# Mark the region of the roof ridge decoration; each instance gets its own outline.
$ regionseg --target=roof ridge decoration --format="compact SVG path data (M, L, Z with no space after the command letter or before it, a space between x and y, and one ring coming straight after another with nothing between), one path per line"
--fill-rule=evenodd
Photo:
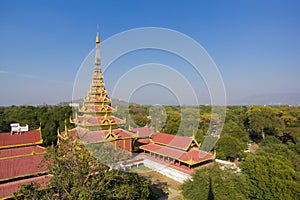
M33 150L32 149L31 153L16 155L11 156L3 157L0 158L0 162L2 160L6 160L11 159L25 157L38 155L47 153L45 152L47 151L43 152L36 152Z

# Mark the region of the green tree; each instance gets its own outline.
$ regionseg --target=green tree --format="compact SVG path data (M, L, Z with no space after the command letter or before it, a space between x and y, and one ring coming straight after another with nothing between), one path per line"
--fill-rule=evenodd
M244 124L246 120L246 109L248 109L244 106L228 106L227 108L226 115L226 119L225 124L229 121L231 121L235 123L242 129L244 129Z
M137 125L141 127L146 125L147 123L147 118L149 111L147 110L149 110L148 106L144 106L135 104L130 104L129 107L130 122L135 123L130 125L136 126Z
M282 134L283 132L284 126L284 122L282 118L280 118L280 112L276 109L272 107L260 106L253 106L249 108L247 112L248 124L248 125L251 130L255 132L260 134L263 139L265 136L265 134L270 135L275 135L277 136Z
M237 199L239 200L244 199L248 199L248 188L246 176L240 173L234 172L228 169L221 170L216 164L215 166L203 168L198 170L192 175L192 179L187 181L183 183L182 188L182 192L185 199L190 200L205 200L210 199L208 200L219 199Z
M88 144L85 144L85 148L89 150L89 152L103 164L104 164L111 167L115 167L116 164L121 161L131 159L132 157L130 153L130 152L127 151L120 148L116 148L115 146L110 143L92 143Z
M181 116L180 107L176 107L166 106L165 109L166 109L167 117L166 123L162 130L162 132L168 133L171 134L177 134L179 129L179 127L181 120Z
M294 170L290 161L285 158L281 156L275 156L272 154L267 154L262 152L256 155L252 155L248 156L242 166L243 173L247 175L249 179L251 198L256 199L282 199L289 200L300 199L300 192L299 175Z
M262 151L274 156L275 157L281 156L287 159L291 162L293 166L296 171L300 171L300 155L294 149L290 149L287 145L282 143L282 141L272 136L267 136L266 138L261 141L260 146Z
M239 154L246 148L246 144L244 143L243 143L236 138L229 136L222 136L217 142L215 147L217 151L222 152L227 156L225 157L232 157L234 158Z
M201 116L200 114L199 123L200 128L204 134L206 134L210 125L211 117L211 113L203 113Z
M246 144L249 140L249 133L245 131L244 127L239 126L237 123L231 120L227 121L226 121L222 130L221 136L229 136L233 137L237 139L241 142Z

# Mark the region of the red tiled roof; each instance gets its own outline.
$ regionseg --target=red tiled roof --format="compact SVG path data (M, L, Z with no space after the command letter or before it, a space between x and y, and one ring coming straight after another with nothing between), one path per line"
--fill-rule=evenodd
M73 130L68 130L68 135L74 140L78 137L77 134L77 130L75 129L71 129ZM62 132L61 135L63 136L65 133L66 132Z
M86 131L80 130L77 132L79 139L80 139L85 142L95 142L105 140L105 136L110 132L108 130L102 131ZM117 129L113 129L112 132L119 138L129 137L133 135L129 132L120 128ZM75 131L70 131L68 132L69 134L73 132Z
M179 159L182 160L186 161L191 160L192 160L196 163L202 162L208 160L214 159L215 158L213 154L203 151L196 149L191 149L191 150L182 155Z
M117 129L113 129L112 131L117 135L121 137L121 138L128 137L132 136L133 135L129 132L123 129L119 128Z
M4 149L0 150L0 159L8 157L16 156L25 155L31 154L32 152L39 153L45 153L46 151L44 147L38 146L29 146L25 147L13 148L8 149Z
M161 155L164 155L173 158L178 159L186 152L181 150L180 150L164 146L163 146L156 144L151 143L151 144L144 145L139 148L141 149L152 152L157 153Z
M145 139L138 139L137 141L142 144L147 144L151 141L147 138Z
M46 175L42 176L36 177L20 180L11 182L2 184L0 184L0 198L2 198L12 196L13 193L17 191L18 191L20 185L28 184L32 182L36 182L42 185L41 186L41 187L45 187L48 183L50 178L51 178L51 175Z
M189 151L188 152L172 148L166 146L162 146L157 144L147 144L149 145L144 145L140 147L140 149L151 152L156 153L160 155L166 156L171 158L185 162L192 161L194 162L194 164L202 162L210 159L214 159L214 156L211 154L207 152L202 151L195 149L193 149Z
M102 131L86 131L81 129L77 129L77 135L81 141L86 142L86 143L95 142L105 141L106 140L106 136L110 133L109 132L108 130ZM130 138L126 140L117 140L109 143L109 144L118 146L119 147L128 151L131 151L132 146ZM133 135L129 132L120 128L117 129L113 129L112 131L116 136L118 138L127 138ZM76 134L76 129L73 130L67 132L69 133L67 134L74 135Z
M19 157L3 159L0 160L0 180L9 179L13 178L14 177L18 177L30 175L45 171L46 169L46 165L41 168L38 167L38 166L42 160L44 155L42 154L38 154L34 155Z
M154 143L160 144L176 148L184 150L187 150L189 147L192 141L192 138L181 136L174 135L163 133L156 133L152 139Z
M105 135L106 135L104 131L83 131L81 130L77 132L77 134L80 140L81 140L85 142L94 142L101 141L105 139Z
M131 130L132 132L137 133L138 130L138 135L142 137L145 136L149 136L153 134L154 134L154 130L151 128L146 127L143 127L139 128L132 128Z
M18 145L22 146L27 145L31 145L35 143L41 143L42 141L41 135L39 130L31 130L33 131L23 132L20 134L14 133L12 136L10 132L6 133L0 133L0 148L5 148L11 146L18 146Z
M80 123L87 122L91 124L97 124L95 125L101 124L101 121L105 118L103 117L88 117L82 116L84 117L78 117L78 122ZM112 116L108 116L108 119L115 123L121 123L122 121L122 120L116 117Z

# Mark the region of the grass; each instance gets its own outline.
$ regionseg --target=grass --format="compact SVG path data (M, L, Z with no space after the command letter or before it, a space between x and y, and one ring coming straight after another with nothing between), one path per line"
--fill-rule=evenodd
M151 171L151 169L143 165L141 165L137 167L133 167L129 170L132 172L136 172L137 173L141 171Z

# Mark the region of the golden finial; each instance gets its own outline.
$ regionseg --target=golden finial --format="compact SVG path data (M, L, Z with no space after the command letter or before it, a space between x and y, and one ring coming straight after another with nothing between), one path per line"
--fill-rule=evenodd
M57 130L57 145L59 145L60 141L60 140L62 137L60 134L59 127ZM52 145L53 146L54 146L53 142Z
M65 127L65 134L69 133L68 132L67 127L67 123L66 116L64 121Z
M42 127L42 122L40 120L40 124L38 130L41 131Z
M97 23L97 32L96 39L96 43L100 43L99 30L99 25Z

